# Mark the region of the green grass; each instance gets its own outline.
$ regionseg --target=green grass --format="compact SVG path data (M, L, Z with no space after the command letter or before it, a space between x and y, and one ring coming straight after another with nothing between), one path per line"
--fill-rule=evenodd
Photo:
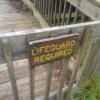
M100 100L100 77L95 77L91 79L88 85L83 88L81 88L81 92L75 95L74 100Z

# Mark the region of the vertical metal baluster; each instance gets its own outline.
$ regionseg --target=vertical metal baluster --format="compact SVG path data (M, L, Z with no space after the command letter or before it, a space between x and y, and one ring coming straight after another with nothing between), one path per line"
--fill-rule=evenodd
M36 6L39 11L39 0L36 0Z
M51 0L49 0L48 5L48 23L50 24L49 20L50 22L50 16L51 4Z
M39 9L39 0L36 0L37 4L37 9Z
M54 25L56 25L57 15L57 0L55 0L55 4L54 11Z
M46 91L45 95L44 100L49 100L49 95L51 82L52 76L53 64L54 63L50 63L48 67L48 73L47 78Z
M43 6L44 0L41 0L41 14L43 17Z
M81 22L84 22L85 15L83 14L82 13Z
M40 12L42 16L43 14L43 10L42 3L43 5L43 0L40 0Z
M39 0L39 7L38 5L39 9L39 13L41 9L41 0Z
M36 0L36 4L38 11L39 9L39 0Z
M65 0L64 5L64 7L62 17L62 25L64 25L65 18L66 12L66 5L67 1Z
M73 23L74 25L77 21L78 13L78 9L76 7L74 18Z
M60 78L60 83L59 90L57 96L57 100L62 100L62 91L63 87L66 74L66 73L68 66L68 59L64 59L63 62L63 66Z
M37 5L38 1L39 0L36 0L36 4L35 5L37 6L34 6L38 9Z
M41 0L41 14L43 17L43 6L44 0Z
M16 80L14 69L12 57L12 53L11 46L8 40L7 39L3 39L2 41L3 45L3 50L5 59L7 63L8 71L11 83L12 89L14 96L14 100L19 100L18 92Z
M47 22L48 12L48 0L45 0L45 5L46 3L45 8L45 18Z
M62 1L63 0L59 0L59 11L57 15L58 15L58 18L57 25L60 25L61 13Z
M71 3L69 9L68 13L67 24L67 26L70 22L71 14L72 7Z
M50 26L52 26L53 14L53 0L51 0L51 5L50 16L50 20L49 18L50 22L49 20Z
M34 5L36 8L36 0L34 0Z
M43 0L42 6L43 12L43 17L45 16L44 12L45 14L45 6L44 8L45 4L45 0Z

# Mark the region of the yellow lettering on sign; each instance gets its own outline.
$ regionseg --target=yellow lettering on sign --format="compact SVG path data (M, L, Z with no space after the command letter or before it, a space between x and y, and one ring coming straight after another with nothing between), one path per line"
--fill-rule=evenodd
M35 56L36 54L32 48L32 56Z
M44 62L45 61L44 57L45 59L45 55L41 55L43 56L40 56L40 62Z
M63 51L59 51L59 56L63 56Z
M50 52L50 46L46 46L45 49L46 54L47 53Z
M65 43L62 43L60 47L62 49L66 48L66 47Z
M66 45L67 48L70 47L70 41L68 41L67 40Z
M74 41L73 39L71 42L71 47L74 47L76 43L75 39Z
M34 63L39 63L40 61L39 57L34 57Z
M71 48L67 50L68 55L72 53L73 50Z
M43 46L42 44L41 46L36 48L36 47L33 48L31 52L32 52L33 59L32 57L33 61L34 59L34 64L37 64L42 63L48 61L46 62L51 61L52 61L56 59L62 58L63 57L68 56L73 53L74 47L76 44L76 40L71 40L73 39L69 40L68 40L64 42L51 44L49 46L48 44Z
M44 47L40 47L39 50L40 54L41 53L44 51Z
M52 44L50 47L50 51L55 51L56 49L56 45Z

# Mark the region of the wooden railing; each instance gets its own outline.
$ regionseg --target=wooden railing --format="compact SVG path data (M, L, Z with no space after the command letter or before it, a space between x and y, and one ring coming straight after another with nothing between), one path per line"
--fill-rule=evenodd
M68 59L64 59L63 62L63 67L61 72L61 76L60 85L54 94L51 95L50 90L50 84L52 76L53 64L54 63L49 63L46 67L50 70L47 70L47 81L45 97L44 96L39 98L39 100L45 99L46 100L67 100L67 99L71 93L71 90L73 90L73 85L76 79L76 75L80 66L82 66L82 71L80 74L79 79L81 76L81 80L90 78L95 73L98 68L100 64L99 60L100 58L99 53L100 55L100 50L99 46L100 42L100 21L94 21L96 22L92 22L77 24L69 25L65 26L48 28L33 30L22 32L14 32L10 33L0 34L0 66L5 63L7 63L7 66L11 83L12 88L14 97L14 100L19 100L18 91L18 89L16 81L16 76L15 74L13 62L17 60L25 59L26 58L29 62L28 51L28 40L27 40L30 36L32 41L38 40L46 38L61 36L65 35L79 33L80 35L79 42L80 46L78 50L78 56L76 56L76 59L75 68L72 72L72 74L70 78L69 85L64 87L63 84L64 86L65 71L68 65ZM35 67L32 68L31 65L29 68L30 88L29 90L31 94L31 100L34 100L35 98L34 85L34 75ZM64 94L66 95L66 99L63 96L63 90L64 88L66 92L67 90L67 94L65 91ZM0 98L2 98L2 90L0 93ZM25 94L24 96L26 96ZM66 88L67 87L69 88Z
M75 7L66 0L30 0L35 3L34 4L37 9L49 25L50 26L54 26L65 25L78 23L90 21L91 19L85 15Z

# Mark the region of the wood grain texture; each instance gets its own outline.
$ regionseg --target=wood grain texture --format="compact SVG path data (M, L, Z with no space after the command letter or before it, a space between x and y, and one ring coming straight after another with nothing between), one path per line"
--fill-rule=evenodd
M22 31L33 29L39 28L40 26L38 22L35 18L31 12L32 11L25 11L25 7L24 6L22 7L19 0L19 2L15 2L13 1L12 3L12 0L0 0L0 33L5 32L19 31L24 30Z

